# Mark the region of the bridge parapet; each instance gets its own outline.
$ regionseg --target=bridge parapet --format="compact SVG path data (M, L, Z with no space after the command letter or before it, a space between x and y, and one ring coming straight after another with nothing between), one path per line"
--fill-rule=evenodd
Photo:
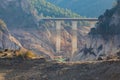
M60 20L64 21L63 20L76 21L98 21L98 18L40 18L40 20L49 20L60 21L58 20L62 21Z

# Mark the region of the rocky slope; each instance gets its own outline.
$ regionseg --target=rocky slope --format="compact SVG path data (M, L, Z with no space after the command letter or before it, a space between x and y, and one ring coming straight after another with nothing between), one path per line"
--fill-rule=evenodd
M8 26L9 29L17 28L17 29L22 27L26 27L29 28L33 26L36 26L37 25L35 17L32 16L34 16L31 12L34 10L32 8L27 1L28 0L0 0L1 1L0 6L0 18L3 19Z
M55 50L56 42L56 37L55 26L53 21L47 21L45 22L41 20L42 21L38 21L36 15L39 16L35 13L32 13L36 10L26 1L28 0L18 0L20 1L12 0L3 0L3 4L0 3L0 14L0 18L4 20L8 26L8 27L10 30L12 35L20 42L22 46L37 53L41 55L43 55L49 58L49 57L53 59L55 56L56 55L61 55L68 58L71 58L71 45L72 47L71 41L72 35L71 26L70 22L62 22L61 44L61 52L60 54L56 54L56 48ZM119 35L115 35L119 33L119 24L120 26L119 19L119 6L120 8L119 0L118 0L118 4L113 8L109 10L106 10L106 11L103 15L99 17L99 20L95 28L92 28L90 33L89 33L91 27L81 26L79 22L78 25L78 31L77 29L78 35L78 52L74 54L74 56L72 60L76 61L81 60L95 60L101 57L105 57L106 58L108 56L116 55L119 51L120 46L119 41L120 40Z
M13 35L12 36L8 29L4 21L0 19L0 58L11 57L13 57L15 55L14 51L17 50L22 50L22 51L26 50L19 41L20 40L16 39Z
M3 49L12 49L23 48L20 42L13 36L11 34L7 28L6 23L5 25L4 21L0 20L0 41L1 39L0 44L1 45L0 48ZM11 46L11 47L10 48L10 46Z
M80 54L79 53L76 57L80 59L87 59L85 60L89 59L87 60L91 59L89 60L93 59L97 59L98 57L102 57L106 58L108 56L118 55L115 53L119 53L120 51L120 43L119 45L120 37L120 33L119 35L120 27L120 13L119 15L120 11L120 0L118 0L117 3L117 5L113 8L109 10L105 10L107 11L102 15L99 18L99 19L98 23L97 23L95 28L92 28L89 34L86 38L85 40L86 40L83 48L81 49ZM88 59L87 57L88 55Z
M8 26L8 28L13 36L14 36L20 41L21 45L24 45L22 46L28 49L32 49L31 48L35 51L39 53L43 53L49 55L49 56L53 55L50 49L47 44L47 43L44 42L44 38L43 40L41 40L42 36L39 36L40 32L39 34L38 24L38 20L36 16L37 14L34 13L35 11L33 7L31 6L27 0L1 0L2 3L0 3L0 18L5 21L5 22ZM12 37L9 38L13 39ZM10 47L9 45L6 46ZM43 44L43 46L40 45ZM42 28L44 29L43 26ZM48 50L45 49L47 48Z
M120 46L119 42L120 40L120 36L118 32L120 30L120 26L119 19L120 21L119 14L120 0L118 0L118 4L113 8L109 10L106 11L103 15L99 17L99 20L95 28L92 28L90 32L89 33L90 27L78 27L78 49L79 47L78 53L75 54L72 60L77 61L81 60L81 62L72 62L58 63L55 61L47 61L43 58L39 59L27 60L22 60L18 58L11 58L5 59L7 58L1 59L0 57L0 80L119 80L120 78L120 50ZM5 25L4 26L2 21L2 25L0 22L0 38L2 43L0 45L4 48L9 48L11 44L13 48L15 46L21 47L21 46L35 51L42 54L42 53L53 58L54 58L55 50L55 34L54 29L55 31L54 25L52 25L50 21L46 24L44 24L40 23L40 26L31 29L21 28L12 28L11 33L9 31ZM63 24L62 31L62 46L66 46L61 49L65 49L63 54L65 57L65 55L69 57L70 53L69 46L71 46L71 36L70 25L65 24ZM85 60L97 60L95 59L101 60L103 61L91 61L85 62ZM5 4L9 4L6 2L13 1L14 4L14 0L6 0ZM68 54L65 51L69 51ZM67 25L67 27L66 27L63 25ZM3 20L5 19L4 17ZM112 33L111 31L112 28Z
M54 22L50 21L47 22L39 21L37 12L35 8L32 7L30 3L26 0L0 0L4 3L0 3L0 18L5 21L8 26L8 28L13 36L15 36L20 42L22 46L30 50L32 50L39 54L47 56L53 58L55 53L56 53L55 47L56 37L55 27ZM62 41L61 43L63 47L62 50L63 52L61 53L65 56L70 56L71 44L71 30L70 26L72 26L68 23L65 24L64 22L61 24L64 24L62 28L63 28L62 35ZM89 30L89 28L87 27L80 27L78 28L85 30L80 32L79 33L80 36L82 32L84 35L84 31L88 32ZM64 27L67 26L69 27ZM66 53L68 54L65 54Z

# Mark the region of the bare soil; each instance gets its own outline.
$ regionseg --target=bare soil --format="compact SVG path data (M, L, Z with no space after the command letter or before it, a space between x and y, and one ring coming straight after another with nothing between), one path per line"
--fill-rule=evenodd
M114 60L104 61L100 61L78 62L74 62L58 63L54 61L45 61L45 59L39 59L29 60L11 59L0 59L0 80L120 80L120 60Z

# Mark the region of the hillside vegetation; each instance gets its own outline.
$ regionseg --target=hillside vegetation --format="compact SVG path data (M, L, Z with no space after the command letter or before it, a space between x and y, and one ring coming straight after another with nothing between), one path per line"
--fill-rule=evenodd
M112 37L116 36L120 34L120 22L119 24L120 18L119 19L120 16L120 4L119 0L115 7L113 7L113 8L108 10L108 8L103 15L99 16L98 20L99 18L99 21L96 26L95 28L91 29L91 32L89 33L98 34L102 35L104 38L108 39L108 37Z
M72 10L72 11L77 13L83 16L90 17L97 17L101 14L107 9L110 9L113 5L115 1L116 0L46 0L60 7L65 8Z
M44 17L79 17L81 16L67 9L62 8L58 7L51 3L45 0L29 0L27 1L31 1L30 2L35 9L37 9L38 13L39 16Z

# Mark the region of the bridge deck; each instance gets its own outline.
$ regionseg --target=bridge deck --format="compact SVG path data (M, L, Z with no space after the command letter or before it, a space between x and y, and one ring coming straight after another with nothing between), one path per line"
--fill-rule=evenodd
M78 21L98 21L98 18L42 18L39 20L59 20L57 21L61 20L65 20Z

